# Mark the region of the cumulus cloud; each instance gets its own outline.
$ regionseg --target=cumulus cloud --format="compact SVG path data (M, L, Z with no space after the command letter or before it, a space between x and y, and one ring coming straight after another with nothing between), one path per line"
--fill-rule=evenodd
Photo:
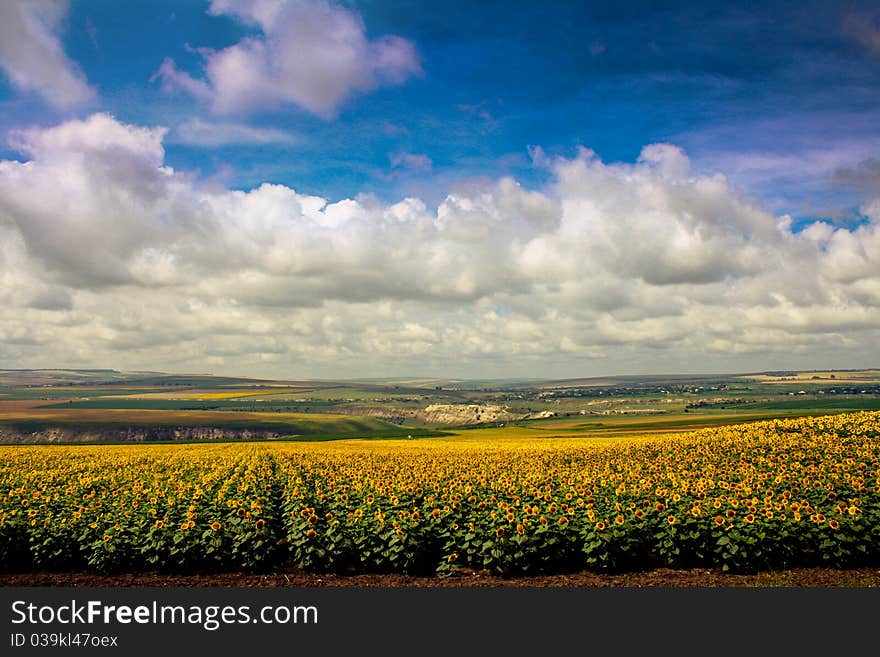
M94 91L88 84L80 68L66 56L59 38L60 28L68 10L68 3L63 0L6 0L0 3L0 66L14 86L22 90L37 93L52 105L63 109L81 106L94 97Z
M574 158L540 158L552 182L542 190L527 189L512 178L476 183L449 194L435 208L414 197L388 204L368 195L334 202L269 183L247 191L203 186L164 164L164 128L133 126L99 114L50 128L19 131L10 138L24 159L0 162L0 299L9 311L0 318L0 356L13 366L112 364L122 367L235 371L283 376L333 376L423 372L454 375L579 374L619 370L750 369L801 365L858 365L877 357L880 334L880 202L865 203L866 224L850 230L819 222L793 233L790 217L776 216L736 192L722 174L694 175L686 153L671 144L648 145L634 163L608 163L584 148Z
M361 17L355 12L325 0L213 0L209 10L212 15L228 15L259 30L259 34L245 38L233 45L218 51L203 51L206 80L196 78L178 68L173 60L165 59L155 76L166 91L180 90L208 103L218 114L237 114L294 104L321 117L330 117L353 93L370 91L381 85L398 84L421 72L418 54L410 41L394 35L385 35L370 41Z

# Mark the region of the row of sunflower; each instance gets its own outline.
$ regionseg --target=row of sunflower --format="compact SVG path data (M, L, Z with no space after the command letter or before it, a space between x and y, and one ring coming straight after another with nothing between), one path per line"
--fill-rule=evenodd
M220 570L258 567L274 560L278 547L267 525L270 520L278 524L278 510L272 499L273 462L266 460L262 450L246 446L224 445L205 448L198 446L7 447L0 454L0 561L6 569L19 570L39 569L70 570L89 568L100 572L148 570Z
M170 570L267 569L286 562L314 571L427 573L474 569L510 574L592 569L709 566L736 570L803 565L847 566L880 563L880 412L770 421L654 437L598 441L583 438L530 440L505 438L409 441L148 446L3 448L0 452L0 560L10 569L89 567L98 570Z

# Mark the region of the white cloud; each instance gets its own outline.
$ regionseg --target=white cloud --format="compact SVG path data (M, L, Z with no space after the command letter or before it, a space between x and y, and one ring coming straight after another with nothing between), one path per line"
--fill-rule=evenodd
M880 146L880 142L854 138L852 142L842 142L830 147L826 145L807 148L793 148L784 154L764 151L715 152L708 159L715 165L722 166L725 172L745 189L760 190L767 196L773 196L773 190L793 188L804 190L814 188L820 184L824 189L838 171L848 168L854 162L867 158Z
M433 162L430 157L424 154L420 154L403 152L389 154L389 158L391 166L396 169L406 169L423 172L430 171L433 166Z
M240 145L288 145L296 142L295 136L282 130L255 127L244 124L224 122L211 122L196 118L179 125L170 136L175 143L212 148Z
M4 0L0 5L0 66L13 84L20 89L37 93L54 106L61 108L69 108L81 106L93 98L95 94L79 67L66 56L59 38L60 26L68 11L68 2L61 0Z
M334 376L416 372L471 376L555 373L569 375L626 370L760 369L796 366L858 366L880 357L880 205L870 201L863 209L870 222L849 231L820 223L793 234L789 218L776 216L735 193L722 174L694 175L682 150L667 144L647 146L635 163L606 163L586 149L573 158L542 158L553 182L543 191L525 189L512 178L477 183L449 195L434 210L417 198L386 204L367 196L333 202L268 183L247 192L205 187L164 165L163 129L127 125L101 114L49 128L17 132L11 139L27 160L0 162L0 302L9 311L0 316L0 358L11 366L112 365L122 367L235 371L286 376Z
M765 207L779 213L792 212L800 216L846 215L853 200L845 179L839 177L839 172L850 168L855 163L875 157L880 147L880 137L874 129L875 119L865 112L803 111L765 119L735 119L729 122L719 121L701 129L680 134L674 139L700 155L694 162L694 170L701 173L722 171L734 185L760 198ZM841 183L838 194L829 198L829 185L833 182ZM832 143L827 136L832 126L837 132ZM741 139L742 134L750 134L750 140Z
M82 121L72 121L48 128L34 128L12 131L9 136L9 143L13 148L35 160L46 161L65 156L80 157L115 151L144 158L150 165L159 166L164 158L163 138L168 131L164 128L147 128L119 123L109 114L97 113Z
M165 90L179 89L209 103L218 114L239 114L292 104L325 118L330 117L353 93L370 91L383 84L399 84L422 71L413 43L397 36L385 35L373 40L368 40L362 18L353 11L324 0L263 1L259 0L215 0L208 11L215 15L229 15L260 30L260 35L247 37L223 50L204 52L206 80L197 79L178 69L172 60L166 58L156 75Z
M163 91L167 93L174 93L180 91L191 95L203 101L210 101L212 94L209 84L203 80L197 80L185 72L179 70L171 58L166 57L156 72L150 77L150 82L159 81Z

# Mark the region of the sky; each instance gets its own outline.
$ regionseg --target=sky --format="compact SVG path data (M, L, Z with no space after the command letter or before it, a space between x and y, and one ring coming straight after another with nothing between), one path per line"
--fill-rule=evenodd
M880 5L860 1L668 2L469 2L282 0L5 0L0 15L0 368L102 367L300 378L419 376L486 378L870 367L880 363Z

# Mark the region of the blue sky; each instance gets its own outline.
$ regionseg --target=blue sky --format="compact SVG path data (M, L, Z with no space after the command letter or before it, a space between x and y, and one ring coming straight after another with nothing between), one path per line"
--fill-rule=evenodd
M107 367L302 377L391 376L577 376L634 373L876 366L880 351L880 9L876 2L570 2L266 0L70 0L8 0L0 4L0 308L0 367Z
M776 211L806 217L857 213L858 195L833 179L833 168L786 165L786 158L833 152L857 164L878 141L880 53L853 25L878 24L875 2L658 3L654 2L445 2L441 11L427 10L422 2L355 2L344 5L361 15L368 37L395 34L414 43L423 71L403 82L352 95L336 107L334 117L320 117L294 104L224 117L228 121L278 130L290 136L285 142L212 148L175 143L173 127L192 119L217 120L201 102L184 94L164 94L154 76L166 56L197 78L204 62L194 48L222 49L259 30L228 15L209 15L207 2L74 0L60 32L63 47L98 93L88 106L54 112L33 95L24 97L4 79L0 99L3 122L11 126L55 120L95 110L109 111L120 120L173 128L166 143L168 164L208 177L220 174L227 184L247 189L268 180L335 200L368 192L390 201L413 193L439 202L452 184L478 176L512 175L539 186L544 173L532 166L528 148L539 145L547 154L572 155L577 146L587 146L607 161L633 161L645 144L670 141L684 148L700 171L721 170ZM403 152L425 156L415 168L394 157Z

